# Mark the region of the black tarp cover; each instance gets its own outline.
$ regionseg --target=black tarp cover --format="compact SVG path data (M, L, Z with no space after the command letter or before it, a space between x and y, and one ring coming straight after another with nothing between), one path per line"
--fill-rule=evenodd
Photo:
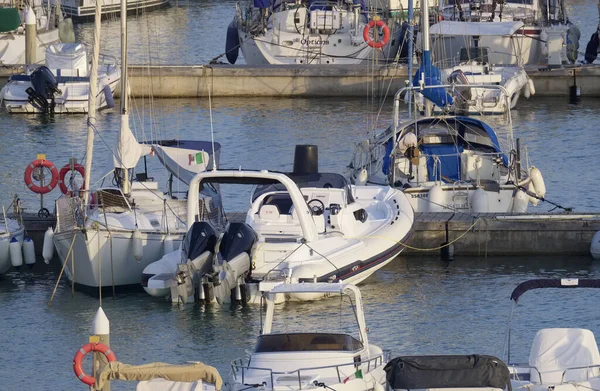
M458 388L483 387L490 387L503 389L510 388L509 370L504 362L494 356L480 355L449 355L427 356L401 356L390 361L385 368L388 385L394 389Z

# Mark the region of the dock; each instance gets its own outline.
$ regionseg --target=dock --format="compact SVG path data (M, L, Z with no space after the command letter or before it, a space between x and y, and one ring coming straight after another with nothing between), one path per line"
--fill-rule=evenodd
M488 213L474 214L445 212L441 213L415 213L414 233L406 243L406 249L403 254L411 256L439 255L441 243L450 242L454 245L454 255L459 256L569 255L589 255L592 238L596 232L600 231L600 213L578 214L571 213L557 214L534 214L512 215ZM34 241L37 253L41 253L44 235L47 228L55 225L54 217L42 218L32 214L25 214L23 218L26 229ZM229 221L244 221L245 213L235 212L227 214Z
M213 97L364 97L367 92L376 96L393 95L396 91L405 86L407 75L407 65L392 66L386 65L362 65L356 66L334 65L271 65L261 66L211 64L181 66L167 65L157 66L135 65L129 67L129 83L132 97L179 98L208 97L208 93ZM536 92L535 96L569 96L569 88L575 84L581 88L581 97L600 97L600 65L586 65L570 66L554 69L547 69L531 66L527 68L528 75L534 82ZM23 72L22 66L0 68L0 86L4 85L11 75Z

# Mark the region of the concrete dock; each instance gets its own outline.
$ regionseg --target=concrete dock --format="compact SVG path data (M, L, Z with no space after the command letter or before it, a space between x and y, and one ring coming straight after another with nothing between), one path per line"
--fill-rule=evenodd
M393 66L374 66L370 65L358 66L330 65L293 66L282 65L258 66L212 64L206 65L172 66L154 66L136 65L128 67L132 97L178 98L207 97L209 90L212 97L362 97L368 93L376 96L391 95L404 86L407 78L407 65ZM581 89L581 97L600 97L600 65L581 65L550 70L533 67L527 67L528 76L534 81L537 96L568 96L570 87L576 82ZM0 72L0 85L4 85L11 74L17 74L23 71L23 67L1 67Z
M589 255L590 247L593 235L600 230L600 213L580 214L533 214L519 215L481 214L445 213L419 213L415 215L414 233L408 242L404 254L414 256L438 255L440 245L446 241L446 230L449 242L454 244L455 256L503 256L526 255ZM32 214L27 214L22 217L27 230L34 241L37 253L41 253L44 235L47 228L55 224L54 217L40 218ZM245 213L228 213L229 221L244 221Z

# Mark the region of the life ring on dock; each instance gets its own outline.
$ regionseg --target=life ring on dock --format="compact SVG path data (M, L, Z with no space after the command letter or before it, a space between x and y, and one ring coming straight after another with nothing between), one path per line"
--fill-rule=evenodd
M71 171L71 166L68 162L66 165L62 167L59 173L59 179L58 181L59 187L62 193L67 195L72 196L75 189L69 190L65 181L66 174ZM82 165L78 164L73 164L73 170L79 172L83 179L85 177L85 169ZM75 191L79 191L84 189L84 184L83 184Z
M381 48L389 42L391 35L389 27L382 20L379 19L375 20L371 20L365 27L363 31L363 38L368 45L374 48ZM375 42L371 38L369 34L371 29L376 26L383 29L383 40Z
M58 182L59 177L59 173L55 165L51 161L43 159L38 159L31 162L27 167L24 174L24 179L25 183L30 190L36 193L40 194L44 194L48 193L53 190L56 186ZM35 168L46 168L50 170L51 174L51 179L49 184L44 186L38 186L33 183L33 172Z
M82 361L85 356L86 355L91 352L99 352L105 355L109 363L110 362L116 362L116 356L112 350L107 346L101 343L87 343L80 348L75 355L73 361L73 366L74 372L78 379L84 383L91 386L95 383L95 378L86 374L82 368Z

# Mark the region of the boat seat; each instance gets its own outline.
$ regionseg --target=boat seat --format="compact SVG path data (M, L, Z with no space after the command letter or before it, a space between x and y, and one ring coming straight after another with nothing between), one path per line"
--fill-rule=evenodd
M260 219L264 220L273 221L278 221L280 216L279 208L275 205L262 205L259 211L259 215Z
M585 368L600 364L600 355L594 335L590 330L575 328L549 328L539 330L536 335L532 344L529 359L529 364L532 368L530 378L531 383L546 384L560 384L571 381L586 381L588 377L600 376L600 367ZM570 370L568 368L580 368Z

